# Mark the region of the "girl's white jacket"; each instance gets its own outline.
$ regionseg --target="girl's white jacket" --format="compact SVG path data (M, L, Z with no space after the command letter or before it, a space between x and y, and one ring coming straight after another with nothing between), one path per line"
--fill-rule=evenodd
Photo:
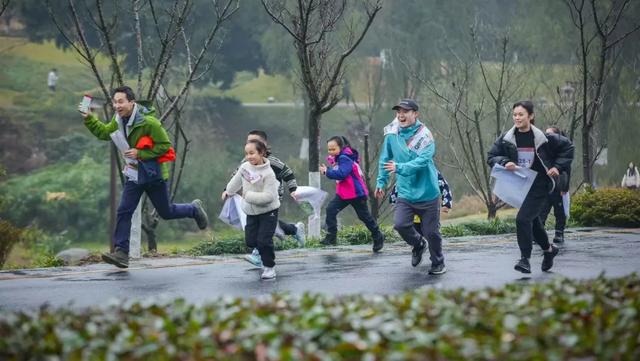
M264 158L265 163L261 165L255 166L247 162L242 163L238 170L226 186L226 190L229 195L239 193L242 197L241 209L248 215L257 215L267 213L279 208L280 204L278 190L279 184L271 167L269 160Z

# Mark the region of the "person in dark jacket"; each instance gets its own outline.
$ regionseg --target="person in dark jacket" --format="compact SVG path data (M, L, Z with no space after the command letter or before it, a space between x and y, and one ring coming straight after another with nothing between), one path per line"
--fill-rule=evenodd
M515 269L524 273L531 273L530 260L533 240L543 249L542 271L547 271L552 268L554 257L560 252L557 246L550 244L539 214L547 203L548 196L555 189L560 172L569 172L573 158L574 147L568 139L555 134L546 135L541 130L534 126L534 104L529 101L519 101L513 105L512 114L514 125L511 129L498 138L488 153L487 163L492 167L497 164L503 166L508 170L514 171L520 167L525 167L533 170L538 173L520 208L516 217L517 239L521 254L521 259L515 264Z
M560 173L556 186L553 192L550 193L547 204L543 209L540 216L542 224L544 227L551 209L553 208L555 220L555 234L553 240L554 243L564 243L564 230L566 225L567 217L565 213L563 202L563 196L569 191L570 175L570 171ZM553 126L546 129L545 132L547 135L552 134L557 134L566 138L565 134L557 127Z

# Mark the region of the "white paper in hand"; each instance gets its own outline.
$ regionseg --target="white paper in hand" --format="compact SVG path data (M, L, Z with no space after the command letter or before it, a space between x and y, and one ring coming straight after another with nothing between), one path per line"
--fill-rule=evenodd
M315 215L319 216L323 202L327 196L327 192L317 188L308 186L298 186L296 190L296 201L299 203L304 202L308 202L312 207Z
M503 166L496 164L492 169L491 176L496 180L494 185L493 192L496 196L506 203L515 208L520 208L534 181L537 175L537 172L527 168L518 167L517 170L513 171L508 170Z
M225 223L233 227L238 229L243 230L246 225L246 215L241 209L240 205L242 198L238 195L234 195L226 199L221 212L218 218Z
M563 195L562 196L562 201L563 205L564 213L568 221L570 214L570 196L569 192L567 192Z
M124 157L125 162L125 166L123 170L124 175L130 180L137 182L138 178L137 164L138 162L134 159ZM121 131L118 130L111 133L110 136L113 142L121 153L123 153L130 149L128 142L124 136Z

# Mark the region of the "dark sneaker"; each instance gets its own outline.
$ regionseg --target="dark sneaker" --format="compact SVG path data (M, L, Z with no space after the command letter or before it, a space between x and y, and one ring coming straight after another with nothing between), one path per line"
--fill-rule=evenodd
M553 237L553 242L556 243L564 243L564 234L562 233L556 233L554 239Z
M531 273L531 270L530 263L528 258L521 258L516 264L514 268L516 270L523 273Z
M547 271L551 269L553 265L553 259L557 256L559 252L559 248L555 245L551 245L551 251L547 252L543 252L543 257L542 268L541 266L542 271Z
M426 242L423 238L418 246L414 246L412 252L412 259L411 263L413 267L417 266L421 263L423 254L425 252L426 248Z
M195 213L194 218L196 222L199 229L204 230L208 225L208 216L203 206L203 204L201 200L200 199L196 199L192 201L192 204L195 208Z
M324 239L320 241L321 244L326 246L331 245L335 245L337 244L336 239L337 238L333 237L327 235Z
M374 253L376 253L380 251L383 248L384 244L385 237L384 234L380 233L374 237L373 245L372 249Z
M129 262L129 258L128 253L126 253L122 250L117 248L114 253L104 253L100 256L104 262L114 265L120 268L128 268Z
M434 275L440 275L445 273L446 272L446 268L444 262L437 264L432 264L428 272L429 274Z

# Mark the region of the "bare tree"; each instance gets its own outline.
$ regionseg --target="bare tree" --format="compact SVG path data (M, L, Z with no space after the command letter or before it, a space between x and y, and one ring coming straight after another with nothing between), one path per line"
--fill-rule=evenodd
M487 209L488 219L494 219L498 210L506 205L493 194L490 170L486 165L486 154L496 138L503 133L506 121L505 103L521 90L522 82L514 65L510 61L509 39L506 35L501 38L497 56L499 60L499 66L495 74L487 69L479 50L477 33L472 28L471 33L474 60L464 60L454 54L458 64L450 69L452 79L448 81L445 86L439 86L431 80L422 78L418 73L412 72L425 87L436 99L436 104L448 114L450 121L449 134L441 134L450 148L453 160L452 166L462 174L475 195L482 200ZM473 74L479 71L481 75L481 86L486 90L477 94L472 93L473 85ZM489 104L489 110L484 106Z
M0 3L0 16L2 16L8 7L10 3L10 0L2 0Z
M364 14L364 24L358 29L356 18L347 19L347 0L298 0L294 1L278 0L261 0L263 7L275 23L283 27L292 38L299 66L297 77L307 97L308 103L309 171L309 185L320 188L319 162L320 128L322 115L332 109L341 100L340 85L344 77L345 63L347 59L361 42L381 8L382 0L363 0ZM317 224L310 224L310 235L319 236L319 219Z
M366 84L366 102L359 103L356 95L353 96L353 103L358 122L354 124L362 134L356 134L359 136L354 139L363 139L363 167L365 181L368 189L369 197L369 203L372 215L376 220L389 214L391 209L388 205L388 192L382 200L375 198L376 179L378 168L378 164L377 160L381 150L382 138L382 134L381 130L374 130L374 125L375 115L381 111L386 99L386 92L384 91L385 81L385 71L382 66L366 65L364 73ZM364 103L364 107L361 107L360 103Z
M238 10L239 0L211 0L211 20L207 25L204 37L196 42L188 37L189 17L193 14L194 0L174 0L159 7L153 0L136 0L129 3L120 4L96 0L90 9L86 2L79 8L74 0L67 0L64 11L60 11L60 4L53 4L48 0L47 7L51 17L60 34L90 69L107 103L103 108L108 119L114 115L108 104L111 88L122 85L128 74L123 62L123 53L135 54L136 61L135 76L138 94L146 94L147 99L157 106L160 120L172 136L173 145L179 155L179 161L174 163L169 182L171 200L176 196L189 148L189 141L182 127L180 114L192 85L209 71L215 59L212 55L221 43L221 27ZM155 230L159 220L156 212L146 207L143 228L147 236L150 251L156 251ZM99 55L106 56L110 61L109 70L106 74L97 61ZM135 49L128 49L124 39L133 36ZM170 68L183 70L169 72ZM116 190L112 184L112 194ZM178 53L185 54L179 58Z
M595 0L564 0L568 7L572 22L578 31L580 40L578 51L580 62L580 82L582 98L580 102L582 124L581 125L583 179L580 183L595 187L595 181L593 169L598 153L595 137L596 126L602 115L604 89L607 78L611 75L611 71L618 58L617 51L628 36L640 29L640 23L632 26L628 29L618 28L632 1L630 0L611 1L604 4ZM603 18L601 12L606 12Z

